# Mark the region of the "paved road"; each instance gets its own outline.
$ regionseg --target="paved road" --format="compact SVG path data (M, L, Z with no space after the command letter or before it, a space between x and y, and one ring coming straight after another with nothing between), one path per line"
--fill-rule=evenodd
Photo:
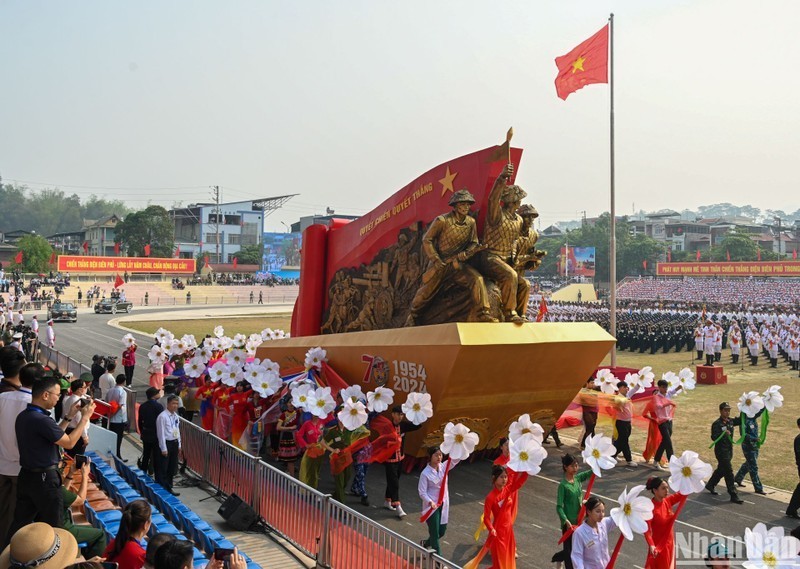
M688 545L688 551L700 552L698 538L707 539L717 533L742 539L745 528L764 521L768 526L781 525L789 531L797 525L783 515L789 495L777 491L765 497L751 493L750 485L740 493L746 504L738 505L729 503L722 487L720 496L712 496L706 493L692 497L681 514L677 529ZM553 568L549 558L557 549L556 542L559 534L555 509L556 488L561 476L560 455L563 451L578 452L575 446L566 446L559 450L551 446L541 474L531 479L521 492L521 505L516 526L520 568ZM460 465L453 470L450 480L451 517L443 544L443 555L460 563L470 559L478 549L473 537L483 505L483 498L491 487L489 459ZM122 331L107 325L112 315L81 314L77 324L57 323L57 348L77 359L88 362L95 353L120 354ZM369 508L361 506L356 498L349 498L348 505L368 515L393 530L417 541L426 536L425 528L418 520L420 506L416 491L418 472L401 478L402 499L409 514L404 520L397 519L392 512L382 509L384 482L383 467L376 465L369 470L367 481L372 504ZM619 467L595 484L595 492L605 498L608 510L615 505L613 501L625 488L644 483L649 476L662 473L645 466L635 468ZM643 567L645 558L645 543L638 537L635 542L624 544L617 568ZM134 386L143 392L147 382L144 370L147 366L146 349L138 355ZM334 486L329 476L324 474L320 490L331 492ZM143 347L150 345L150 337L137 333ZM792 464L791 449L787 447L787 466ZM616 532L611 536L612 546L616 539Z

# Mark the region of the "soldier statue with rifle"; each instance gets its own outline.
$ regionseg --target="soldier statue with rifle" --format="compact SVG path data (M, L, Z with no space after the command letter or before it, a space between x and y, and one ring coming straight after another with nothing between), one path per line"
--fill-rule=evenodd
M468 290L474 313L472 318L477 321L486 322L496 322L489 312L489 304L485 284L482 276L476 269L465 262L483 248L478 241L476 222L469 214L470 209L475 200L472 194L465 188L454 193L448 203L453 209L449 213L436 217L428 228L423 238L422 247L429 264L422 277L422 282L413 299L405 326L416 326L420 314L435 296L444 283L452 282Z

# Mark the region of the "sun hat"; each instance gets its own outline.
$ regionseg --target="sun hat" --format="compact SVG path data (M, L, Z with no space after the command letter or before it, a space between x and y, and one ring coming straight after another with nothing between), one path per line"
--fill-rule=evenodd
M38 569L60 569L74 563L79 553L77 541L68 531L58 528L53 528L46 523L38 522L24 526L15 533L11 539L10 543L0 555L0 569L20 569L31 567Z

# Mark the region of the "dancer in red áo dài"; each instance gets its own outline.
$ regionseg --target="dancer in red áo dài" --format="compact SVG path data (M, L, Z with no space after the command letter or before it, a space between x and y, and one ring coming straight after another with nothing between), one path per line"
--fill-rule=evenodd
M649 547L645 569L674 569L676 566L674 526L678 513L687 499L686 495L678 493L670 495L667 482L658 477L652 477L647 481L646 488L652 492L653 496L652 500L654 505L653 517L648 523L648 530L644 535Z
M251 393L246 382L240 380L236 385L235 390L231 395L232 418L231 431L231 443L235 446L244 450L249 450L240 445L240 439L248 424L249 416L247 407Z
M488 550L491 554L492 560L491 569L516 569L516 544L514 530L514 520L517 510L518 491L524 484L528 477L528 473L517 473L508 469L504 466L494 465L492 471L493 489L487 496L485 500L483 520L489 532L489 536L486 543L477 556L465 565L464 569L476 569Z

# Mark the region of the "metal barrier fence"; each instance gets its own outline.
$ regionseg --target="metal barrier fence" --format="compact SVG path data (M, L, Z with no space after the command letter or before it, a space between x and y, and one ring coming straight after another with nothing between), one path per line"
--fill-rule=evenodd
M184 457L188 468L224 494L236 493L277 533L311 558L315 558L317 567L336 569L362 568L399 569L459 569L459 566L443 558L348 507L239 449L192 423L181 419L181 436Z

